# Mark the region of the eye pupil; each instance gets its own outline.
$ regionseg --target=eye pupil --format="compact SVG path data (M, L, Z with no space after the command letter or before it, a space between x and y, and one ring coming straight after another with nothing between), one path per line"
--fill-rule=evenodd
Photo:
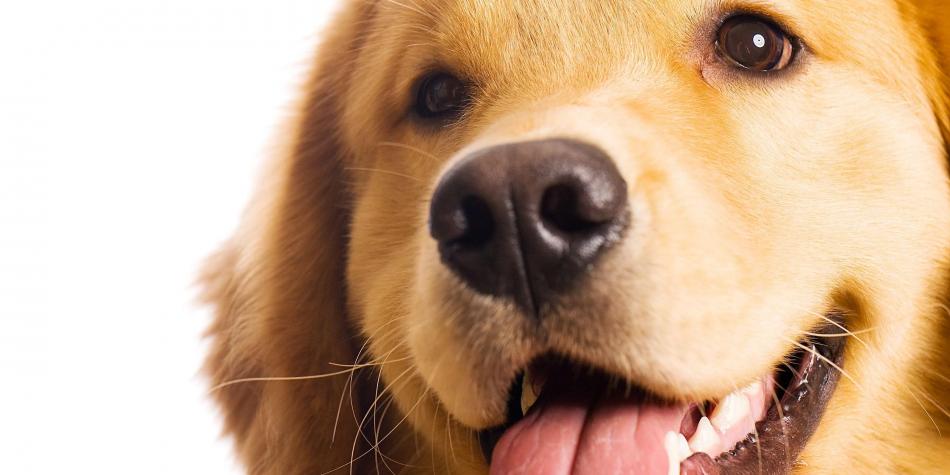
M445 73L439 73L423 79L419 88L417 103L415 107L417 114L425 119L442 118L456 115L462 111L468 99L467 87L460 79Z
M733 64L745 69L763 72L783 69L791 62L792 54L792 42L783 31L767 20L750 16L741 16L729 20L722 26L717 43L720 53Z

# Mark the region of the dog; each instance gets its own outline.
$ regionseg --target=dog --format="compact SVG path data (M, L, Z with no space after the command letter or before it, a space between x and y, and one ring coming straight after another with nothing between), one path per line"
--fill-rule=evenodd
M950 329L947 300L950 257L950 191L947 161L950 52L950 4L937 0L870 0L858 3L817 0L353 0L345 3L325 38L280 152L274 156L237 232L208 262L202 277L205 299L216 309L206 370L240 460L252 474L406 473L493 474L935 473L950 471Z

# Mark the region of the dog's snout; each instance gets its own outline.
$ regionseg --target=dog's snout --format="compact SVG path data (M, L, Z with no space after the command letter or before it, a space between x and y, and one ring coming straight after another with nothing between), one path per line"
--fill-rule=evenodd
M443 177L432 198L430 222L432 236L438 241L442 260L469 286L480 293L511 298L527 313L536 314L557 295L567 290L601 253L619 239L628 222L627 185L611 159L598 147L562 138L541 141L507 144L478 151L465 158Z

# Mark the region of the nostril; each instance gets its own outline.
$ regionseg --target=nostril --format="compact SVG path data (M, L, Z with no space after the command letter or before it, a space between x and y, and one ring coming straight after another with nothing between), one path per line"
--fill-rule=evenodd
M462 199L457 218L462 222L460 227L463 231L452 243L470 248L482 247L490 242L494 233L495 225L490 206L482 199L476 196L468 196Z
M598 219L589 212L591 210L585 210L576 188L568 184L558 184L548 188L543 194L541 206L541 216L544 222L557 230L569 233L582 233L595 230L605 223Z

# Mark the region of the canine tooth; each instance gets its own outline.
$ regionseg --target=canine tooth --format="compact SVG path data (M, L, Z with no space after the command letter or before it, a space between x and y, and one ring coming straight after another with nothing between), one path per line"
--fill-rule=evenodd
M533 405L537 402L538 396L535 392L532 378L530 372L526 372L522 382L521 405L523 414L527 414Z
M752 398L761 395L763 392L763 387L761 382L757 381L742 389L741 392L750 398Z
M740 392L730 394L720 401L713 413L711 419L711 423L720 433L724 433L737 423L750 414L751 410L750 404L748 398Z
M702 452L714 456L721 452L719 449L721 442L720 438L712 424L707 417L702 417L699 422L695 434L689 439L689 446L692 451L696 453Z
M668 459L668 475L680 475L680 464L692 455L692 453L684 436L677 432L671 431L666 434L664 441L664 445Z
M665 435L664 442L664 446L668 460L668 475L679 475L679 468L676 444L676 433L670 431Z

